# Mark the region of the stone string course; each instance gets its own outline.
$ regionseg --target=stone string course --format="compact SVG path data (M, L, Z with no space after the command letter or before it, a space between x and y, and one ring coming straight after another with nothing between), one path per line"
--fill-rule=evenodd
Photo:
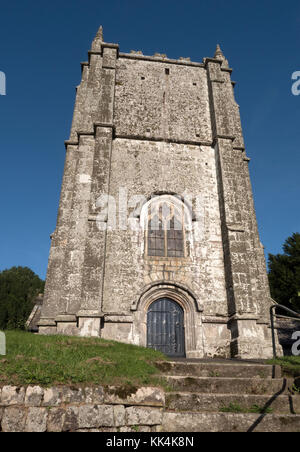
M39 386L18 387L14 386L3 386L0 390L0 431L5 432L79 432L83 431L100 432L156 432L162 423L163 409L165 402L164 392L158 388L143 387L136 390L131 394L120 393L120 388L111 387L105 388L101 386L80 388L74 387L59 387L43 388Z

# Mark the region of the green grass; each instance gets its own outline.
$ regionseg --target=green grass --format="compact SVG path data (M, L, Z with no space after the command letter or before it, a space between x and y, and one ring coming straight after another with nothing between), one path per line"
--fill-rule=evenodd
M260 406L256 404L255 404L251 406L248 411L250 413L256 413L263 414L272 413L273 411L274 410L270 407L265 408Z
M222 412L226 413L228 412L237 413L241 413L245 412L241 406L237 403L229 403L231 404L221 407L219 411Z
M281 366L284 373L288 375L296 376L300 376L300 356L287 356L283 357L271 360L268 361L269 364L277 364Z
M237 403L230 403L228 406L224 406L220 408L219 412L230 413L256 413L263 414L272 413L272 408L269 407L264 409L264 408L256 404L255 404L248 408L244 407L243 407Z
M155 376L158 372L154 365L154 361L167 359L163 354L151 349L95 338L86 338L59 336L43 336L20 331L6 331L7 356L0 356L0 385L8 384L17 385L38 384L44 386L59 384L103 384L132 386L149 385L159 386L163 383Z

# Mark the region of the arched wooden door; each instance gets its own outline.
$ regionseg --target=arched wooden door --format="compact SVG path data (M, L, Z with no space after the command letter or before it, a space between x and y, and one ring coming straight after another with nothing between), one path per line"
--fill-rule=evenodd
M147 315L147 346L156 350L158 350L169 356L176 357L181 357L185 356L184 318L184 312L179 304L168 298L160 298L150 305Z

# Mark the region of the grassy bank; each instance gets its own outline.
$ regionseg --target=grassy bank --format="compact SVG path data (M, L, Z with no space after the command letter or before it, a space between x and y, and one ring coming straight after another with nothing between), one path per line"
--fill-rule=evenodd
M287 356L279 358L268 361L270 364L277 364L281 366L285 374L295 376L300 376L300 356Z
M157 385L161 382L154 376L157 370L153 365L153 361L167 359L164 355L151 349L104 340L97 338L85 338L58 336L42 336L20 331L6 331L7 352L6 356L0 356L0 385L9 384L18 385L37 384L46 386L54 384L103 384L138 385Z

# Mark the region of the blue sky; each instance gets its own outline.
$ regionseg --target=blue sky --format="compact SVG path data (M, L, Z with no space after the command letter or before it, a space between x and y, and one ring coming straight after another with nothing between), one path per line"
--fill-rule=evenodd
M75 96L75 88L80 82L80 61L86 61L91 42L100 24L104 27L104 41L119 43L121 51L142 50L144 54L165 53L172 58L188 55L194 61L202 61L203 57L212 56L218 42L234 71L231 79L237 82L235 90L240 109L247 152L251 159L250 168L260 234L267 253L279 253L285 239L294 232L300 232L299 187L299 134L300 97L291 94L292 73L300 70L300 2L292 0L288 2L256 0L250 2L213 0L161 1L111 0L13 1L0 3L0 70L7 75L7 95L0 97L0 185L1 207L0 236L0 270L16 265L27 265L43 278L45 277L50 244L49 236L55 227L65 153L63 141L69 136Z

